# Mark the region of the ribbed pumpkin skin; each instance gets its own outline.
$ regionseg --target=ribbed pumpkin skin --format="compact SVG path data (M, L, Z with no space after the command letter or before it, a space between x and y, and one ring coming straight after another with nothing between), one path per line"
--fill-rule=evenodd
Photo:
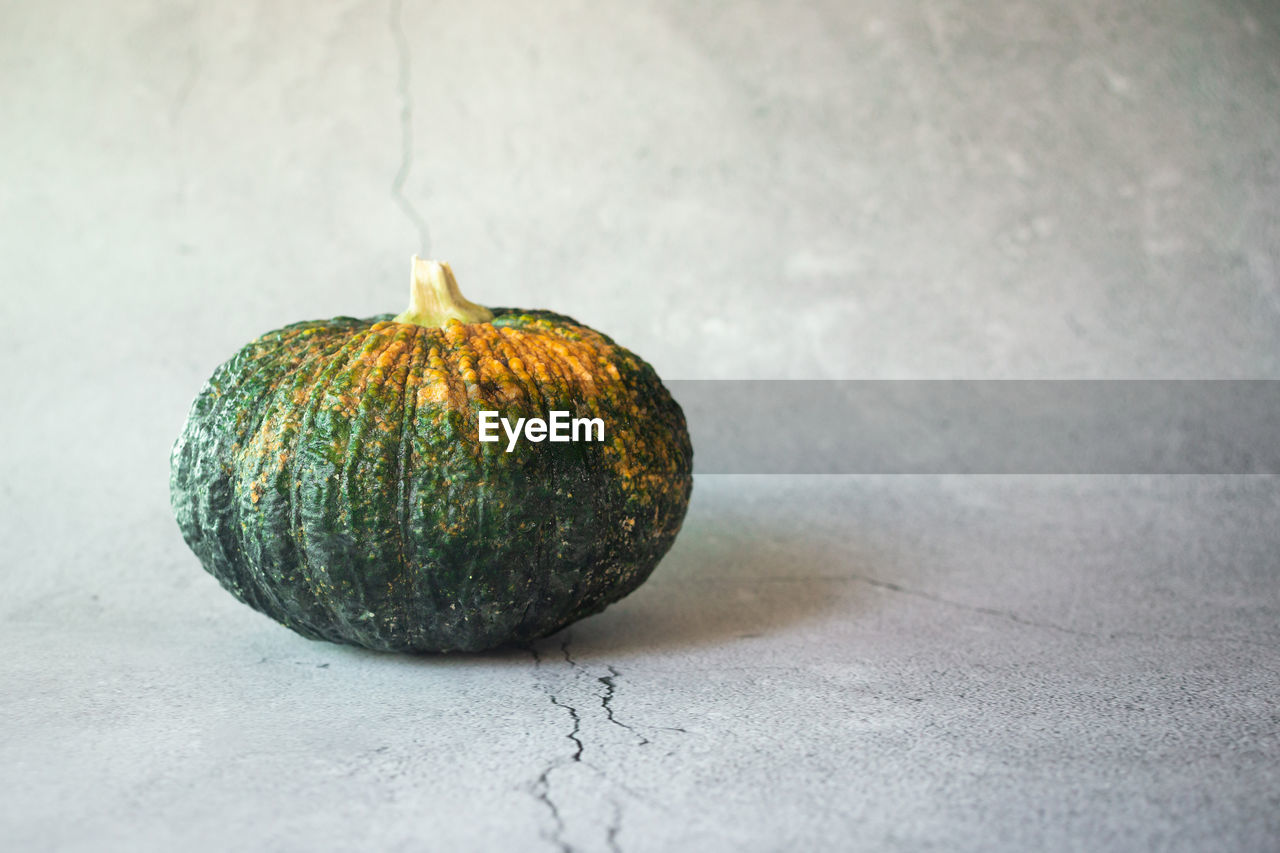
M417 651L479 650L547 635L624 597L647 578L679 532L691 492L692 449L682 413L649 365L610 339L566 317L542 311L495 309L493 322L433 328L390 321L390 315L297 323L263 336L218 368L195 401L171 457L171 502L184 538L203 564L235 597L305 636L384 650ZM546 417L553 409L605 420L605 442L529 442L522 438L509 454L506 437L492 444L478 441L478 410L498 410L505 418Z

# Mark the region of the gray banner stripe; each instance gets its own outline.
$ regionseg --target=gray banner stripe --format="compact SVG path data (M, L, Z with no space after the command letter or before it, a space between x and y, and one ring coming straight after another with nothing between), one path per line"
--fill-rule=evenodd
M1280 380L919 380L679 380L666 383L685 411L695 446L695 473L1077 474L1280 474Z

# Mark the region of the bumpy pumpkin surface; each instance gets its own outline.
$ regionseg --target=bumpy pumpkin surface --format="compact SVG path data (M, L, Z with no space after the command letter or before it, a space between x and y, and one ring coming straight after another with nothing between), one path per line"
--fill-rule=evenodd
M692 449L682 412L648 364L610 339L562 315L541 311L471 306L492 318L483 323L448 319L440 326L401 321L389 315L296 323L260 337L217 369L195 401L171 456L171 501L182 534L207 570L237 598L305 636L384 650L421 651L478 650L544 636L627 595L647 578L679 532L691 492ZM479 441L479 411L496 410L510 421L562 411L605 422L604 442L529 442Z

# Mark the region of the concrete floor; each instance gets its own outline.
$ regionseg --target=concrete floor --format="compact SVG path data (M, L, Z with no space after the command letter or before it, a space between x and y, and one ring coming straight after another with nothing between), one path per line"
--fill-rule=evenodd
M412 251L451 260L466 294L480 303L554 308L599 328L650 360L665 378L1280 378L1280 7L1262 0L890 2L525 4L52 2L0 7L0 360L6 379L0 439L0 847L17 850L394 850L1276 849L1280 842L1280 482L1269 476L699 476L684 533L650 582L624 602L528 649L471 657L401 658L304 641L236 603L199 569L169 516L167 454L192 397L214 366L256 334L298 319L401 310Z

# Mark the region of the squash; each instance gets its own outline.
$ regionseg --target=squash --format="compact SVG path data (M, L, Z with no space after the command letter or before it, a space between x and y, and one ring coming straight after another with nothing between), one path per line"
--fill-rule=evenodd
M306 637L384 650L425 652L472 651L543 637L618 600L643 583L672 544L684 519L692 487L692 448L683 413L649 364L607 337L565 316L546 311L481 307L462 298L450 266L413 257L410 308L398 315L299 322L261 336L217 369L196 398L171 454L171 505L183 536L202 564L233 596ZM604 421L603 441L507 441L480 441L479 419L482 411L498 412L511 423L559 412Z

